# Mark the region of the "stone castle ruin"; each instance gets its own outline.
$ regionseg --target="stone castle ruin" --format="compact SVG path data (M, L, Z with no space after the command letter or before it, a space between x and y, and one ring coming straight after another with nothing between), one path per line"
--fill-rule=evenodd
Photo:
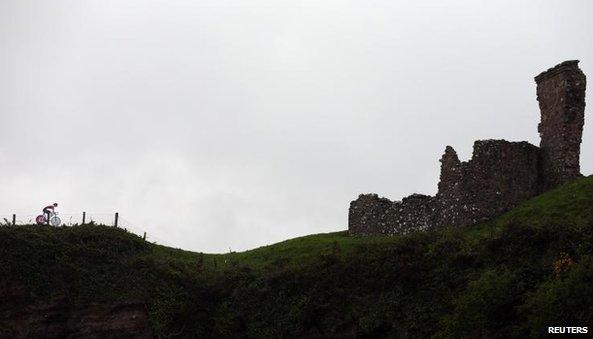
M536 76L537 96L541 113L541 121L538 128L541 139L539 148L527 142L511 142L503 140L479 140L474 143L472 159L461 163L453 147L447 146L441 160L441 171L437 194L433 196L414 194L396 202L373 194L361 194L357 200L351 202L349 212L349 233L355 235L388 234L403 234L413 231L449 226L454 227L464 227L490 219L551 188L581 177L579 160L584 118L586 78L578 66L578 60L564 62Z

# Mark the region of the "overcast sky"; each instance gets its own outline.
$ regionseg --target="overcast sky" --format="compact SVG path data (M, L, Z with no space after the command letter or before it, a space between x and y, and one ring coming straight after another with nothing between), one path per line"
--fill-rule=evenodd
M0 214L38 214L44 205L57 200L63 213L111 213L117 211L140 231L165 244L195 251L216 252L248 249L302 235L347 229L348 204L361 193L374 192L395 200L414 192L434 194L437 188L440 155L449 144L467 161L475 139L501 138L540 144L537 129L539 114L533 76L566 59L577 59L590 80L593 75L593 1L348 1L344 0L152 1L0 1ZM593 117L588 106L581 159L582 173L593 173ZM586 94L591 101L591 85Z

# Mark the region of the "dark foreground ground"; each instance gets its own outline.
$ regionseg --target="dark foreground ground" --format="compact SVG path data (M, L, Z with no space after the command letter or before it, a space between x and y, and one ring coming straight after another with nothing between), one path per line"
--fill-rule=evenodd
M537 197L492 222L463 230L446 230L396 237L350 237L344 232L306 236L246 252L217 255L194 253L151 244L121 229L94 225L57 228L33 226L0 226L0 338L39 337L52 338L75 337L178 337L183 338L206 337L393 337L410 338L439 337L480 337L495 338L544 336L548 326L587 326L593 332L593 177L588 177Z

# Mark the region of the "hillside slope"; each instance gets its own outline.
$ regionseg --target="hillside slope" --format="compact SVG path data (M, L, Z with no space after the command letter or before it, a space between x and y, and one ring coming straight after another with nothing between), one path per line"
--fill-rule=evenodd
M541 195L491 222L466 229L437 231L394 237L350 237L344 232L306 236L245 252L214 255L189 252L151 244L121 229L92 225L57 228L30 226L0 226L0 337L51 337L78 336L107 337L125 334L130 337L172 336L187 337L403 337L539 337L547 331L547 326L593 326L593 212L593 177L588 177Z

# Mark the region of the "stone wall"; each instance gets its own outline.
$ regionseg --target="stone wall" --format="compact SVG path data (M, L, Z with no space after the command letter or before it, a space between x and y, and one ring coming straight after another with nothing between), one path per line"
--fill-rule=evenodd
M360 195L358 199L351 203L349 213L349 229L351 234L404 234L411 231L424 230L433 227L451 226L456 227L470 225L493 217L515 206L520 202L539 194L539 180L538 176L539 156L539 148L526 142L510 142L502 140L484 140L475 142L473 156L469 162L460 162L453 148L448 145L441 160L441 180L439 184L439 191L435 197L425 195L415 194L394 202L373 194Z
M389 199L380 197L376 194L363 194L356 200L351 202L349 212L349 232L352 234L367 235L376 234L404 234L416 230L424 230L429 228L432 224L436 215L434 209L434 198L426 195L414 194L405 198L401 201L390 201Z
M459 162L454 150L448 146L441 160L441 179L439 185L439 190L435 198L439 214L436 218L435 226L465 226L489 219L510 209L519 203L539 194L540 190L539 166L540 154L539 148L526 142L510 142L503 140L483 140L474 142L473 157L467 162Z
M351 202L349 212L349 233L359 235L382 234L400 234L437 227L463 227L493 218L550 188L580 176L579 157L584 115L585 76L577 66L578 61L567 61L537 76L537 95L541 110L542 120L538 127L542 139L540 148L526 142L511 142L503 140L479 140L474 143L472 159L461 163L453 147L447 146L441 160L441 171L438 192L434 197L414 194L399 201L391 201L373 194L360 195L357 200Z
M537 85L537 97L541 113L541 121L538 128L541 138L540 146L542 150L544 186L550 188L574 179L580 176L580 166L579 162L580 148L584 119L586 79L584 74L578 67L578 61L566 61L542 73L535 78Z

